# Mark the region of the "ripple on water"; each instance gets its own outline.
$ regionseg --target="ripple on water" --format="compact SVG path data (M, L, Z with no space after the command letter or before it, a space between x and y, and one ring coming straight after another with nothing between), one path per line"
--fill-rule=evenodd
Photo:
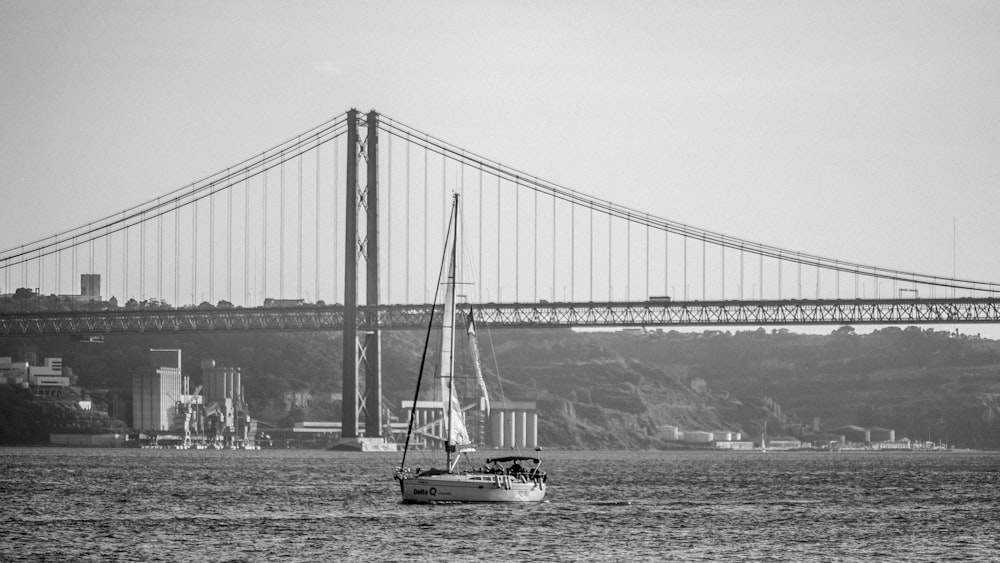
M898 561L999 560L995 538L1000 536L1000 454L848 454L620 453L546 452L545 464L551 475L547 502L529 505L402 505L390 473L399 455L368 455L314 451L198 452L134 450L0 449L0 531L0 560L270 561L361 560L415 561L512 559L517 560L836 561L894 560Z

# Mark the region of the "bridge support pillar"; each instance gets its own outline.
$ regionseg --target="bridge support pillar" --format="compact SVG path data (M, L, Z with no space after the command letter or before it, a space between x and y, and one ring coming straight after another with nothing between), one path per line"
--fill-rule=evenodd
M359 421L364 417L366 437L382 437L382 431L380 330L358 334L358 263L365 260L365 300L368 305L379 305L378 233L378 114L373 111L366 115L367 138L361 143L358 132L359 115L356 109L348 112L346 187L345 288L344 293L343 378L342 438L355 438L359 436ZM365 158L367 165L366 185L363 189L358 186L358 164L361 157ZM359 238L359 217L364 217L365 239ZM363 367L365 375L363 389L359 389L359 370Z
M367 276L366 300L368 305L380 305L379 248L378 146L378 114L371 110L367 115L367 196L365 203L367 214L366 224L367 230L366 258ZM365 390L362 407L365 412L366 437L382 437L382 408L381 399L382 391L381 368L381 335L378 329L367 334L364 357L365 369Z

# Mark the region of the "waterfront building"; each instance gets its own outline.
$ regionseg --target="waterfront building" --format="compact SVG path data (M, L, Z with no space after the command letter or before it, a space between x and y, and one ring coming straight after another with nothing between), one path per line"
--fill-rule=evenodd
M254 448L257 423L249 414L242 383L242 372L240 367L218 366L213 358L201 361L203 392L205 411L208 421L208 429L217 446L247 448Z
M869 429L853 425L848 425L837 428L826 430L826 433L841 436L842 442L853 443L867 443L871 441L871 435Z
M511 401L500 401L491 403L491 410L488 420L489 433L485 443L489 446L501 449L519 448L534 449L537 445L538 416L536 409L536 403L532 401L515 402Z
M217 366L215 361L211 359L201 361L202 378L204 403L210 406L214 404L223 417L222 423L224 427L230 430L235 430L236 420L236 407L241 402L243 395L241 368L235 367Z
M869 428L869 440L873 442L895 442L895 433L893 429L888 429L875 427Z
M750 451L754 450L754 443L751 441L745 441L735 440L733 441L716 441L715 444L716 449Z
M241 367L218 366L213 358L201 361L203 393L206 403L221 401L232 399L242 395L242 386Z
M685 431L683 434L683 441L694 443L708 443L713 442L714 436L712 432L702 431Z
M534 449L538 444L538 418L536 402L530 401L492 401L488 418L485 412L485 401L480 400L477 406L463 407L466 418L466 425L475 441L486 446L501 449L521 448ZM442 401L417 401L414 413L414 431L419 443L437 447L443 445L444 425ZM409 421L412 402L404 401L401 406L405 412L402 420Z
M133 394L133 416L132 425L135 430L156 431L170 430L173 421L171 413L175 401L182 395L181 350L152 349L150 353L150 367L133 374L132 382Z
M679 441L681 438L681 430L677 426L667 425L662 425L657 427L667 440L675 441Z
M828 430L819 436L828 442L839 442L839 446L854 445L869 445L889 443L896 443L895 429L891 429L875 427L865 428L852 425L845 426Z
M767 446L768 450L780 450L797 449L802 447L802 441L795 439L768 439Z
M879 442L873 445L878 449L883 450L909 450L913 448L909 439L904 438L903 440L897 441Z

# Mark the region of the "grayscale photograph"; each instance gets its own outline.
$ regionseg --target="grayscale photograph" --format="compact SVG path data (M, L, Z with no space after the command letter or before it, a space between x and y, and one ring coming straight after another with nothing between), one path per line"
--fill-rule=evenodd
M984 1L566 1L513 2L288 0L0 0L0 561L435 561L920 562L1000 560L1000 3Z

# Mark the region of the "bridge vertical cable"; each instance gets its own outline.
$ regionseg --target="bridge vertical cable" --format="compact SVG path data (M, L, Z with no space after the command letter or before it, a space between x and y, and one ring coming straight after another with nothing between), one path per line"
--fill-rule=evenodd
M208 249L209 259L208 303L214 303L215 267L215 195L214 191L209 196L209 219L208 223L209 233L209 247Z
M322 247L321 243L322 239L321 234L321 177L321 147L317 146L314 153L315 159L315 175L314 208L315 216L314 225L315 229L314 244L315 257L314 260L314 278L315 298L318 303L321 299L321 251Z
M656 288L675 299L725 300L734 296L759 300L808 299L914 299L969 296L998 296L1000 284L957 277L954 261L951 276L929 275L819 256L702 229L570 189L484 157L387 117L379 121L378 130L388 133L385 213L391 227L384 232L385 296L409 303L412 297L427 299L431 284L428 257L435 253L438 231L429 225L437 220L437 202L446 216L450 177L467 205L476 200L479 225L465 234L477 238L478 259L468 263L480 284L472 294L477 301L537 301L546 296L555 301L577 298L576 272L588 275L589 299L615 300L614 285L626 285L618 299L647 301ZM346 130L346 116L341 116L184 187L59 233L0 251L5 294L13 294L17 283L30 292L62 292L68 272L75 287L77 274L104 274L99 298L125 304L136 297L141 305L172 295L174 306L217 305L217 252L226 251L225 297L235 302L234 285L243 276L242 306L255 306L272 297L319 300L329 290L337 297L339 266L347 259L339 242L339 138ZM405 144L405 201L399 200L392 153L397 142ZM295 219L286 213L286 166L298 171ZM423 150L423 198L411 196L411 180L420 159L411 159L412 149ZM286 252L295 252L297 275L293 297L286 286ZM333 141L332 174L324 174L322 146ZM304 158L315 158L316 182L306 181ZM310 289L306 274L309 250L313 250L315 279ZM218 221L216 199L225 191L226 221ZM522 254L526 228L532 228L530 263ZM441 193L428 182L440 165ZM853 292L840 284L843 275L854 276ZM315 218L306 217L305 200L315 202ZM466 185L466 168L473 168L479 179ZM243 197L242 225L232 207ZM589 256L586 272L577 261L577 252ZM600 237L605 220L594 221L595 214L607 218L607 238ZM412 254L423 246L423 269L418 273L420 258ZM272 173L279 173L279 194L274 191ZM287 227L296 229L296 242L285 236ZM645 237L631 237L634 228L645 229ZM697 248L690 252L688 245L701 243L700 269ZM589 216L580 226L577 206ZM692 295L691 284L701 284L701 295ZM234 262L233 253L243 252L243 265ZM154 300L150 298L154 266L156 279ZM278 251L277 274L269 262ZM208 218L198 209L206 197ZM307 242L305 233L311 226L315 240ZM319 197L333 183L332 197ZM728 258L738 251L739 268ZM644 285L635 283L633 274L645 277ZM396 262L405 247L405 266ZM646 263L637 267L632 260L644 257ZM523 197L532 197L532 203L522 207ZM277 281L278 295L268 294ZM597 281L605 273L608 287ZM421 244L418 221L423 215ZM551 219L551 230L541 227Z
M794 295L806 298L805 283L812 282L815 298L822 298L824 287L833 288L835 296L840 297L839 278L842 273L853 273L858 281L858 294L865 293L861 281L865 280L876 295L884 296L878 281L893 283L894 297L898 297L900 284L919 285L931 293L940 286L961 288L974 293L988 286L992 294L998 290L995 284L922 275L826 258L798 251L793 251L693 227L569 190L482 157L393 120L387 127L391 134L465 166L472 166L511 183L515 192L510 195L515 215L508 223L514 223L513 233L497 235L498 251L502 251L501 238L514 243L513 270L514 300L521 301L521 223L533 224L541 220L540 211L521 209L520 198L522 191L544 192L569 202L573 207L570 213L571 250L566 268L556 267L549 294L556 294L559 274L568 273L571 291L575 285L575 245L581 240L576 235L575 206L582 205L590 211L600 209L609 217L608 245L603 250L608 257L608 296L612 295L619 256L625 256L627 261L633 250L639 250L651 257L644 266L647 279L645 294L650 295L652 287L663 287L665 294L670 293L671 262L678 262L670 255L679 249L682 255L683 292L686 300L690 297L689 287L692 282L701 284L700 300L725 299L731 295L729 287L736 283L736 295L764 300L769 296L780 299L787 294L785 268L794 265L796 272ZM664 232L662 259L663 278L654 282L651 244L631 237L632 224ZM691 276L692 261L687 246L690 239L701 242L700 268ZM638 290L631 280L632 264L625 264L626 299L636 299ZM537 265L529 274L536 300L541 288L540 278L543 274ZM623 247L615 238L615 220L626 221ZM532 264L541 264L545 247L538 243L534 249L538 254L532 258ZM739 268L730 268L730 252L739 252ZM775 269L777 283L767 284L765 271ZM748 275L753 276L751 269L756 269L756 282L751 289L745 287ZM553 212L553 219L557 224L553 236L556 240L562 230L558 228L560 214ZM559 246L557 242L548 258L558 262ZM678 245L672 244L671 234L681 236L682 242ZM757 262L747 262L746 254L758 254ZM496 217L502 216L502 201L498 198ZM709 253L708 245L719 247L719 254ZM495 284L498 288L504 282L498 271ZM823 284L826 276L833 276L834 284ZM589 243L588 254L601 248ZM717 287L711 276L714 272L720 283ZM594 237L592 229L586 239Z
M258 277L263 287L267 282L267 260L261 260L261 270L254 276L250 266L251 258L264 254L270 243L266 229L251 220L255 212L266 216L269 201L265 186L268 171L297 158L300 171L305 155L343 134L345 118L338 117L252 157L176 190L79 226L0 252L0 264L6 289L11 288L11 273L20 267L21 285L33 293L62 292L67 271L74 280L78 273L89 275L102 274L100 285L87 286L102 295L70 296L81 302L80 297L91 297L96 303L114 297L122 304L136 300L140 307L145 307L151 288L149 277L155 267L155 298L149 301L161 306L167 303L165 294L171 294L174 306L197 305L205 296L214 303L218 288L217 252L226 252L226 297L232 302L235 276L244 277L243 305L251 305L253 277ZM244 199L243 225L237 225L233 211L234 199L242 195ZM219 221L217 202L226 190L226 222ZM245 262L242 268L233 263L233 255L241 243ZM302 235L296 251L303 270L305 266L303 248L306 244ZM306 226L307 220L301 212L295 227L301 232ZM205 198L209 198L206 217L197 209ZM37 273L37 282L31 285L28 274L31 265ZM251 193L260 188L259 208L252 202ZM305 292L305 280L300 272L297 293ZM169 244L175 247L172 258L163 251ZM191 249L191 256L181 256L181 245ZM95 243L103 243L103 257L95 251ZM208 267L208 276L199 276L198 268ZM297 201L300 209L304 206L305 193ZM305 189L305 182L300 172L300 192ZM77 252L80 245L87 245L87 253ZM181 282L183 274L190 280L190 286ZM317 233L324 221L316 218ZM164 276L167 269L173 269L174 276ZM155 229L155 237L148 236L150 227ZM244 232L242 238L236 236L241 227ZM164 222L171 214L174 221ZM182 296L191 296L188 304ZM120 273L114 264L121 263ZM317 179L317 190L323 188Z
M304 221L303 206L303 157L298 157L297 160L298 167L297 216L298 241L297 246L297 290L296 294L301 298L303 295L303 277L304 273L303 266L303 225Z

